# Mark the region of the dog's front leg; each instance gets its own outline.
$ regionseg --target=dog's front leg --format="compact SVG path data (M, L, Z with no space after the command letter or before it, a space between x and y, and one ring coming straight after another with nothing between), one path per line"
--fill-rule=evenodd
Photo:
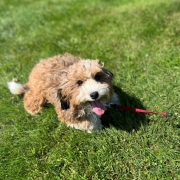
M73 122L67 122L67 126L70 127L81 130L86 131L89 133L100 131L103 127L101 121L99 117L94 114L89 116L86 118L82 118L84 119L77 120Z

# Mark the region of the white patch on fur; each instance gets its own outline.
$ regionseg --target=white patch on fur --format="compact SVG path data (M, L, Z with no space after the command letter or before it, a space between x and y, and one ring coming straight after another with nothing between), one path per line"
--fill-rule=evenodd
M25 89L24 89L22 84L14 82L15 81L10 81L12 82L7 82L7 83L9 89L12 94L18 94L19 95L24 93L25 91Z
M86 60L82 60L84 65L86 68L87 69L89 69L91 66L91 60L87 59Z
M99 94L99 98L98 96L97 100L101 99L99 100L103 99L102 97L106 96L106 100L109 96L109 89L106 84L103 84L92 79L89 79L82 85L81 90L79 96L78 95L79 102L93 101L93 100L90 95L93 92L97 91ZM101 103L105 103L107 102L103 102Z

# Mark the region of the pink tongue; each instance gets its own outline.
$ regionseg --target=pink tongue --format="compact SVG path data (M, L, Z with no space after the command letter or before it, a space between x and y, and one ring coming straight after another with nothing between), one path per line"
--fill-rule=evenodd
M93 101L89 102L91 103L93 111L94 112L98 115L100 116L104 114L105 110L103 104L98 101Z

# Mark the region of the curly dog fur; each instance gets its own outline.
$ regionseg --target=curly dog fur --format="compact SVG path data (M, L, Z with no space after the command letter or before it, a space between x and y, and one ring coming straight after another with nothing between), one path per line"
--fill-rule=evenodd
M54 106L59 119L64 122L71 127L89 132L97 131L102 129L102 125L100 120L100 116L104 113L105 107L104 109L105 104L110 102L112 98L117 100L116 94L114 93L111 81L112 81L113 75L110 71L106 69L100 64L98 60L84 60L80 58L75 57L69 54L59 55L40 61L33 69L29 77L29 81L23 85L13 81L8 83L8 87L13 94L24 94L24 106L28 113L35 115L40 112L42 108L45 103L50 103Z

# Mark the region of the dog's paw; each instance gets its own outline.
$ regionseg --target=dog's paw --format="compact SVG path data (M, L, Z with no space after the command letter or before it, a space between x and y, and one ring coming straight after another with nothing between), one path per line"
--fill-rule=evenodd
M114 93L111 99L110 104L115 104L120 105L120 103L119 99L118 94L114 92Z
M79 110L78 113L77 118L83 118L81 117L85 116L85 111L83 110Z

